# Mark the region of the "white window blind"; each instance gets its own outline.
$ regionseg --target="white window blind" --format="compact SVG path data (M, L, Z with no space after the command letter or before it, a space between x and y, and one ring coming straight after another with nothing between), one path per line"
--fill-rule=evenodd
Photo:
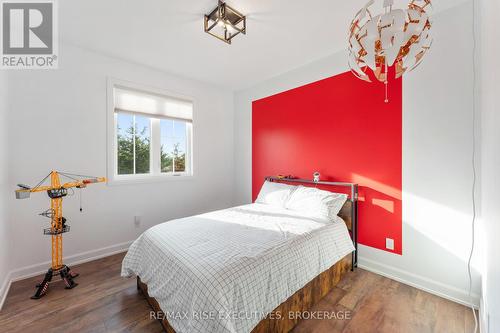
M146 114L151 117L167 118L192 122L193 116L193 103L190 101L139 91L121 87L114 87L114 100L115 112L124 112L141 113Z

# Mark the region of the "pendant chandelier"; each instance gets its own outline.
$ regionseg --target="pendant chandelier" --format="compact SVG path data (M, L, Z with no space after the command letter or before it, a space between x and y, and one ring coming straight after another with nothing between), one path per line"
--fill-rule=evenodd
M355 76L366 81L371 82L367 73L368 69L372 70L376 79L386 84L386 102L388 102L387 94L388 74L388 68L394 66L396 79L417 67L432 44L432 38L430 34L431 23L428 11L432 8L431 0L411 0L405 9L394 9L394 0L370 0L355 16L351 24L349 39L349 66ZM382 2L382 13L374 15L375 3Z

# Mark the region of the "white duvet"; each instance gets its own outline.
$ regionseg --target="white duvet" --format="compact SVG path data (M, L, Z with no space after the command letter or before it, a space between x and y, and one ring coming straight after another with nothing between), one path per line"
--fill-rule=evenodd
M250 332L260 320L315 277L354 250L346 225L341 221L327 222L285 209L263 204L251 204L166 222L153 227L142 234L131 246L122 263L122 276L138 275L148 286L148 293L157 300L167 319L177 333L192 332Z

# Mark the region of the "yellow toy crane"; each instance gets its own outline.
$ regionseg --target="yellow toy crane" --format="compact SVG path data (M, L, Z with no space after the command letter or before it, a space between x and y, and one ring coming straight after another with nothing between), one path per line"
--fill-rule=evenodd
M22 184L18 184L19 189L15 191L17 199L24 199L29 198L31 193L46 191L50 199L50 209L40 214L51 219L50 228L44 229L44 235L51 235L52 241L52 264L41 283L37 285L37 290L32 299L39 299L47 293L49 285L53 276L59 274L64 282L67 289L71 289L78 285L72 280L79 275L71 271L69 267L63 264L62 243L62 234L69 231L70 227L66 223L66 219L62 213L62 200L68 193L68 189L72 189L76 188L81 189L92 183L106 182L105 177L94 177L53 171L48 175L34 187L30 187ZM61 180L60 176L67 178L72 181L61 184ZM44 185L42 184L50 178L50 185Z

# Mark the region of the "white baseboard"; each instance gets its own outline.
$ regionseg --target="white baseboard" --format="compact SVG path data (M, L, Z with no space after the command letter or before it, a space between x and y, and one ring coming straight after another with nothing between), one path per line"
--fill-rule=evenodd
M480 300L479 315L479 328L481 333L488 333L489 331L489 312L487 307L486 306L485 301L483 297L482 296Z
M5 278L0 289L0 311L2 308L4 303L12 282L32 277L45 273L52 263L48 261L41 263L27 266L10 271ZM84 252L66 257L64 259L66 264L70 266L76 265L127 251L133 241L129 241L98 249Z
M7 296L8 292L10 288L11 283L10 276L10 271L5 277L3 282L0 288L0 312L2 308Z
M445 284L407 271L371 260L360 256L358 260L358 267L389 278L402 283L447 299L470 307L479 308L479 295L472 293L472 305L467 291L451 286Z

